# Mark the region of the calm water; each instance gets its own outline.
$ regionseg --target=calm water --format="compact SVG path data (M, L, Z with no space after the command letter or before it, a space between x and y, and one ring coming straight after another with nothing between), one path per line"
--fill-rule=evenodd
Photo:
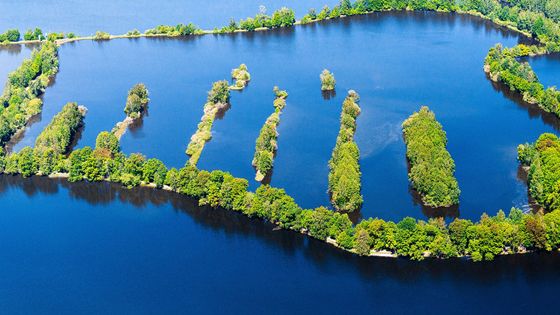
M90 108L77 147L94 144L95 136L124 118L123 109L127 91L136 82L146 82L151 98L149 114L121 139L123 150L158 157L171 166L182 166L187 159L184 150L201 116L206 93L213 81L228 78L231 69L246 62L253 78L246 90L232 93L232 107L214 124L213 137L204 150L198 166L207 169L223 169L250 180L255 176L251 164L255 140L264 120L272 111L272 87L276 84L290 93L280 126L279 148L271 184L284 188L304 207L327 205L327 163L337 136L341 103L348 89L356 89L361 95L362 114L358 120L357 142L360 148L365 203L360 215L398 220L408 215L420 218L443 215L477 219L482 212L527 205L526 189L515 158L517 144L533 140L542 132L558 132L558 120L526 105L496 84L491 84L481 69L486 50L499 41L509 47L524 39L474 18L430 13L395 13L368 16L266 33L199 37L186 40L118 40L104 43L82 42L60 47L60 71L53 85L46 90L43 116L29 128L16 149L33 144L37 135L66 102L76 101ZM191 200L166 192L139 188L130 191L111 184L70 183L37 177L24 180L16 176L0 176L0 253L0 308L3 313L281 313L354 313L361 312L422 313L525 312L555 313L548 305L560 285L559 254L502 257L491 263L474 264L460 260L412 262L402 259L358 258L292 232L272 230L271 225L227 212L196 207ZM422 104L431 106L446 130L462 193L460 209L441 211L421 209L408 189L405 149L400 132L400 123ZM559 62L554 56L530 59L534 69L545 84L557 84ZM30 49L23 48L21 54L0 50L0 83L4 83L8 72L15 69ZM324 67L334 71L337 81L337 96L325 100L320 92L319 73ZM103 24L129 28L126 19ZM96 18L88 16L80 27L90 27Z
M290 93L280 126L279 148L272 180L273 185L285 188L304 208L329 204L327 189L328 161L338 132L341 103L348 89L355 89L360 93L363 112L358 120L357 141L361 151L364 204L361 215L398 220L407 215L422 218L435 215L458 216L476 219L485 211L494 213L500 208L508 210L513 206L524 207L527 203L526 187L519 177L515 151L518 144L534 140L540 133L553 131L557 120L541 118L538 111L530 111L490 82L480 68L488 48L498 42L510 46L524 39L475 18L432 13L379 14L265 33L197 37L184 40L141 39L104 42L80 42L60 47L60 70L55 83L46 93L42 121L33 124L15 150L33 144L37 135L66 102L76 101L90 108L77 146L94 145L96 135L103 130L107 130L124 117L123 110L127 91L134 83L145 82L150 91L150 114L121 140L125 152L138 152L161 158L167 165L181 167L187 159L184 150L201 116L206 93L214 80L228 78L231 69L243 62L247 64L253 78L246 90L232 93L232 107L213 127L214 136L203 152L199 165L202 169L222 169L251 180L255 176L251 164L255 140L265 119L272 111L272 87L276 84ZM404 145L399 127L403 120L424 104L433 108L448 134L450 151L456 162L458 179L462 192L460 209L440 211L422 209L409 190ZM334 71L338 83L336 96L326 101L320 92L318 75L324 67ZM251 181L251 188L256 188L258 183Z
M3 89L8 77L8 74L17 68L21 64L24 59L29 57L34 46L28 45L15 45L13 46L4 46L0 48L0 86Z
M210 29L227 25L231 18L237 20L252 16L259 12L259 6L264 5L268 14L284 6L294 9L298 17L303 16L309 8L316 7L317 11L325 5L333 6L339 2L335 0L308 0L304 1L290 0L245 0L241 1L227 0L201 1L185 0L181 1L173 0L154 1L150 0L138 0L134 1L120 0L99 0L95 1L73 0L69 1L59 0L38 1L28 0L1 0L0 5L0 11L2 15L0 22L0 32L13 28L18 28L23 32L30 28L40 27L44 32L74 32L81 35L89 35L101 30L116 34L122 34L133 29L145 30L160 24L194 23L200 27Z
M308 313L331 314L371 312L382 313L474 313L555 313L549 304L551 296L558 290L560 277L558 254L503 257L491 263L472 263L459 260L412 262L405 260L362 258L338 251L324 244L287 231L273 231L271 226L233 213L194 207L189 201L170 193L141 189L128 190L106 184L73 184L40 178L22 180L18 177L0 176L0 202L3 206L0 224L0 279L0 308L4 314L54 313L59 314L142 313L171 313L216 314L221 313L267 314Z
M536 73L539 79L546 87L551 86L560 86L560 54L556 53L557 54L552 54L530 58L526 58L525 60L529 61L530 65Z

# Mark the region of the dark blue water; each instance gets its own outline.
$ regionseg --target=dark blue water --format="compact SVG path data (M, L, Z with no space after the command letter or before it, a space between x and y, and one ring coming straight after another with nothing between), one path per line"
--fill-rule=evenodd
M203 28L210 29L227 25L232 17L237 20L252 16L259 12L259 6L264 5L268 14L284 6L294 9L298 17L302 17L309 8L316 7L318 12L324 5L333 6L339 2L335 0L308 0L304 1L288 0L250 0L236 1L230 0L198 1L188 0L184 1L170 0L157 1L147 0L128 1L124 0L99 0L95 1L75 0L70 1L58 0L41 1L25 0L2 0L0 4L0 11L2 15L0 22L0 32L13 28L18 28L22 32L30 28L40 27L45 32L73 32L80 35L90 35L99 30L105 31L115 34L122 34L135 28L142 31L160 24L194 23Z
M127 90L136 82L145 82L150 92L150 114L121 140L125 152L141 152L151 157L158 157L170 166L181 167L187 159L184 151L200 118L207 91L213 81L228 78L231 69L245 62L253 77L246 90L232 93L231 108L214 124L212 141L204 149L199 164L202 169L224 169L237 176L252 179L255 173L251 165L256 137L267 116L272 112L272 86L277 85L289 92L288 102L279 127L279 147L271 184L284 188L305 208L328 204L327 186L328 162L338 133L341 102L350 88L360 92L362 112L358 120L357 141L360 148L364 201L362 217L377 216L396 221L407 215L422 218L441 215L476 219L485 211L493 214L499 209L509 210L512 206L527 207L526 186L519 177L516 150L517 144L535 140L542 132L555 132L556 119L541 117L538 111L528 111L525 105L491 84L481 69L488 48L499 42L509 47L525 39L476 18L434 13L385 13L262 33L194 37L187 39L141 39L104 42L80 42L60 47L60 70L55 83L46 93L43 119L31 126L15 150L34 143L36 136L66 102L75 101L90 108L77 146L94 145L96 135L122 119ZM443 211L422 208L409 190L404 145L399 124L422 105L430 106L447 132L450 151L457 165L456 175L462 191L460 207ZM337 81L336 97L326 100L320 92L318 75L324 67L334 71ZM257 188L257 183L251 180L251 188Z
M536 73L540 81L545 87L554 86L560 86L560 54L556 53L557 54L552 54L533 57L523 59L528 61L533 69Z
M288 231L273 231L272 226L233 213L196 207L188 200L166 192L143 189L126 190L109 184L74 184L42 178L22 179L10 176L0 176L0 202L3 206L0 224L0 279L0 308L4 314L16 314L183 313L209 314L238 313L297 314L310 313L331 314L368 312L383 313L524 313L528 312L555 313L549 303L551 296L559 289L560 272L557 267L560 262L559 254L502 257L491 263L473 263L460 260L412 262L402 259L360 258L337 250L325 244Z
M11 46L6 46L0 47L0 86L3 89L8 77L8 74L18 68L24 59L29 57L34 46L30 45L15 45Z
M272 112L272 87L276 84L290 93L280 124L279 148L271 184L285 188L305 208L327 203L327 164L338 132L341 103L348 89L356 89L361 95L362 114L358 120L357 142L360 148L365 204L360 214L398 220L407 215L422 218L441 214L475 219L484 211L527 205L526 188L517 167L515 147L520 143L534 140L541 132L558 132L559 120L521 102L518 98L486 78L481 67L488 48L500 41L508 47L524 39L477 19L432 13L380 14L266 33L199 37L186 40L117 40L103 43L81 42L60 47L60 73L45 95L44 113L15 148L34 143L36 136L67 101L76 101L90 108L77 146L93 145L96 135L124 118L123 109L127 91L136 82L145 82L151 94L149 114L121 139L123 150L159 157L170 166L182 166L187 159L184 150L200 118L207 91L213 81L228 78L230 70L244 61L253 77L246 90L232 93L231 108L214 124L213 137L204 150L198 166L208 169L223 169L251 180L251 188L257 188L251 163L256 138L264 120ZM473 263L461 260L412 262L402 259L359 258L293 232L272 230L272 226L234 213L197 207L193 201L172 193L141 188L127 190L111 184L69 183L63 180L0 176L0 310L5 314L194 313L311 313L330 314L375 312L380 313L556 313L550 302L560 287L559 257L558 253L501 257L490 263ZM400 123L421 105L430 105L448 133L449 149L457 164L457 176L462 192L460 208L441 212L421 208L408 190L406 163ZM544 84L556 84L558 59L530 60ZM320 91L319 72L325 67L336 73L337 95L326 101ZM1 83L29 51L22 55L0 50Z

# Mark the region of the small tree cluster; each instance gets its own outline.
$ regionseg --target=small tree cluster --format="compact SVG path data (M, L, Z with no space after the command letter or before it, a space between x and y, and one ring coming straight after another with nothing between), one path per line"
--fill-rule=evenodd
M138 83L129 90L124 111L128 117L135 119L142 115L146 109L149 101L149 95L148 91L146 87L143 83Z
M234 80L235 80L235 84L230 88L238 90L244 89L247 84L249 80L250 81L251 77L246 65L245 64L241 64L238 68L232 70L231 75Z
M321 85L321 90L324 91L329 91L334 90L336 82L335 81L334 74L329 71L330 70L324 69L320 75Z

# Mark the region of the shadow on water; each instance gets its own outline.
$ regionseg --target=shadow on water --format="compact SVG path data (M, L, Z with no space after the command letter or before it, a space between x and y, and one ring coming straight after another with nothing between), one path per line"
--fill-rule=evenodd
M336 89L331 90L321 91L322 96L324 100L329 100L336 97Z
M546 124L550 126L556 130L556 131L560 131L560 120L555 114L545 111L538 107L538 105L534 104L527 103L518 92L513 91L507 86L501 82L496 82L491 80L487 74L486 76L489 82L491 82L493 89L498 92L501 92L504 96L519 106L517 107L524 109L527 113L530 119L539 118Z
M128 126L128 130L131 134L135 135L140 133L144 124L144 119L149 116L149 108L147 108L141 116L136 119L134 119L132 123Z
M275 230L273 225L257 219L252 219L235 212L198 206L195 200L171 192L142 187L127 189L117 184L105 182L99 183L78 182L71 183L63 179L51 179L44 177L34 177L25 179L19 176L0 175L0 194L4 194L11 189L20 189L29 197L41 194L55 195L67 190L71 197L85 201L92 205L109 204L115 201L132 204L140 210L145 207L171 204L176 211L186 214L202 227L228 234L255 237L277 248L286 254L293 255L300 252L318 267L325 268L340 264L348 264L364 278L371 280L390 277L400 282L409 283L424 279L443 278L480 284L491 284L501 280L519 276L528 281L535 281L545 279L551 279L551 275L560 276L560 255L556 253L541 253L498 257L494 262L473 263L464 259L453 259L447 260L427 259L421 262L416 262L405 259L396 259L372 257L365 258L353 255L335 248L325 243L291 231Z

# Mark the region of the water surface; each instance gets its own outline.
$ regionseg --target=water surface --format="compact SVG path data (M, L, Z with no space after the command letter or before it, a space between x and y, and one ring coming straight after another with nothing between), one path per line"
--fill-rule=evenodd
M265 7L268 14L284 6L294 9L298 18L303 16L309 9L315 7L317 11L325 5L334 6L339 1L331 0L308 0L304 1L288 0L245 0L241 1L225 0L202 1L186 0L165 0L161 1L145 0L128 1L124 0L99 0L95 1L79 0L66 1L62 0L37 1L29 0L19 0L15 1L0 1L0 11L2 15L0 22L0 31L16 28L22 32L31 28L40 27L45 32L73 32L80 35L90 35L100 30L116 34L122 34L134 29L143 31L160 24L173 25L180 23L186 24L191 22L205 29L219 28L228 24L231 18L237 20L258 14L261 5Z
M279 147L271 184L284 188L304 207L328 206L327 184L328 162L338 134L341 103L349 89L356 89L361 96L362 113L358 119L357 140L361 153L364 206L360 215L399 220L404 217L457 216L476 219L483 213L527 205L526 187L518 171L516 148L518 144L534 140L543 132L554 132L558 121L529 108L503 89L489 81L482 70L482 63L488 49L498 42L510 47L525 39L477 18L450 14L397 12L376 14L262 33L202 36L185 39L141 39L100 42L85 41L62 46L60 50L61 69L55 84L46 92L43 119L31 126L16 149L33 144L37 135L66 102L75 101L90 108L77 147L94 145L96 135L122 119L127 90L136 82L144 82L150 91L150 114L131 132L124 135L121 146L126 153L141 152L150 157L158 157L170 166L181 167L187 159L184 150L200 118L207 91L214 80L227 79L232 68L246 62L253 77L246 90L232 93L231 108L214 124L212 141L204 149L199 164L202 169L222 169L250 180L255 175L251 163L256 137L267 116L272 112L272 86L277 85L289 92L288 102L279 127ZM422 105L429 105L446 130L449 141L448 148L456 163L456 175L462 191L460 207L444 210L422 209L409 188L404 146L400 126L402 121ZM324 67L333 71L337 80L336 96L326 100L320 92L319 74ZM251 180L252 189L259 184Z
M19 177L1 175L0 182L1 219L0 224L0 278L0 308L6 314L97 314L101 313L168 314L268 313L273 314L326 314L357 313L374 310L378 313L472 313L485 312L514 313L537 312L541 314L555 313L549 302L560 287L559 254L524 255L499 258L489 263L472 263L461 260L412 262L404 259L361 258L335 249L326 244L289 231L273 231L270 225L230 212L196 207L187 199L171 193L139 188L128 190L112 184L70 183L38 177L23 180Z

